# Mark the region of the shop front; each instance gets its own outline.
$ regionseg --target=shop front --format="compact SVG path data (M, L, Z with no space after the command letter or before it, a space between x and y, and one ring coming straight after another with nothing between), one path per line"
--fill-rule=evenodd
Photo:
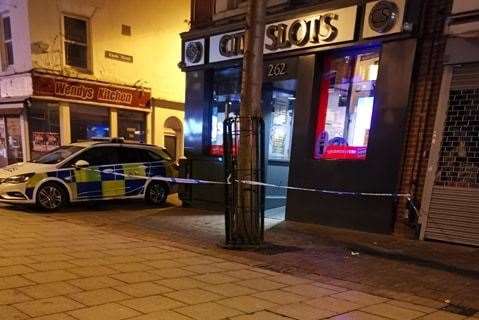
M33 95L30 99L28 110L28 130L30 158L34 159L64 144L111 137L122 137L127 141L146 143L148 138L147 132L149 127L148 120L150 111L150 91L146 89L116 85L107 83L69 78L49 74L33 73Z
M27 73L19 73L0 77L0 168L15 163L25 161L27 154L27 145L25 142L26 121L25 120L27 99L31 93L31 76Z
M454 1L452 12L445 29L447 38L440 93L434 124L434 137L431 144L421 206L420 222L421 228L420 238L463 244L479 247L479 38L479 3L475 2Z
M23 146L22 144L23 140L21 114L21 110L24 108L18 108L14 110L11 110L0 116L0 167L2 167L19 162L22 162L24 158ZM23 103L19 104L23 106Z
M323 5L296 11L269 16L265 35L262 110L265 127L266 182L277 185L343 191L389 193L396 193L398 186L416 44L415 34L418 16L416 4L402 0L389 1L371 1L362 6L353 1L342 1L332 7ZM185 151L188 158L188 175L202 179L223 180L223 120L239 114L244 30L241 25L190 31L183 35L183 67L187 75L187 89L185 111ZM396 202L394 197L363 197L266 188L266 216L274 218L302 221L383 233L392 232ZM195 186L185 189L182 197L185 202L194 206L223 207L224 189L220 186L212 187Z

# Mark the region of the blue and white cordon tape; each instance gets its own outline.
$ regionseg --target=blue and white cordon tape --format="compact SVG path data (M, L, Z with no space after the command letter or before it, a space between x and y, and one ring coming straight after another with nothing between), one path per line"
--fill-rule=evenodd
M335 195L346 196L380 197L405 198L414 206L411 199L412 195L408 193L385 193L365 192L343 191L328 190L322 189L308 188L289 186L285 186L279 185L248 180L234 180L235 183L275 188L280 189L300 191L313 192ZM125 178L140 179L148 179L180 184L198 184L196 185L204 184L227 185L232 184L230 175L226 182L222 182L198 179L186 178L165 177L159 176L151 177L127 174L117 172L113 169L96 170L90 169L86 169L106 174L110 174L120 176Z

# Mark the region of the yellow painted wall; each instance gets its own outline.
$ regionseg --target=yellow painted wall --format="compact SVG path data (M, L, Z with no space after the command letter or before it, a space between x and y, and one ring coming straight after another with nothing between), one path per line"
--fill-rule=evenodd
M184 103L185 87L185 77L176 65L181 59L181 42L179 33L188 30L187 20L190 14L189 0L29 0L30 34L31 42L39 44L43 43L48 44L48 52L32 52L33 68L43 68L58 71L66 75L123 84L150 87L154 98ZM80 73L63 65L62 23L62 14L75 15L90 18L92 74ZM134 63L121 62L105 58L105 50L117 52L133 56ZM122 23L131 26L132 36L126 36L121 34Z

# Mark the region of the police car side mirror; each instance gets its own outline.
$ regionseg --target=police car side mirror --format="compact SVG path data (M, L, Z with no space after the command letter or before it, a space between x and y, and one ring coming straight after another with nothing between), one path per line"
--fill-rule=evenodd
M75 162L74 166L76 169L80 169L89 167L89 163L87 161L83 160L77 160L79 161Z

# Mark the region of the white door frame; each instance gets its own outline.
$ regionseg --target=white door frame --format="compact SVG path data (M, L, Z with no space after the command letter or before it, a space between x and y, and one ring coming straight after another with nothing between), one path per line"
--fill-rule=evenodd
M428 218L432 192L436 176L445 126L445 123L447 116L452 77L454 67L451 65L444 66L442 79L433 133L431 145L429 152L429 156L426 175L422 195L421 206L419 218L419 222L421 226L419 239L424 240L425 231L427 227Z

